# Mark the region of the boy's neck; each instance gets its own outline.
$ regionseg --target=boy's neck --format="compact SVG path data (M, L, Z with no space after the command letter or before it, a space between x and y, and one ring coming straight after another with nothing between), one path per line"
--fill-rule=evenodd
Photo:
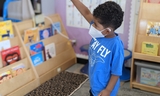
M106 35L105 38L112 38L116 36L114 32L110 32L110 34Z

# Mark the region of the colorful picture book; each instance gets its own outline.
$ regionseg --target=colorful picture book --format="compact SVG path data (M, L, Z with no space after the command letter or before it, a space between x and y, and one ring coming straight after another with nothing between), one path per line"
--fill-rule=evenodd
M24 43L27 44L31 44L37 42L39 39L39 29L37 28L30 28L32 29L25 30L24 35Z
M147 26L146 35L149 36L153 36L160 37L160 22L153 22L149 21L148 23L147 21Z
M55 56L56 56L55 44L53 43L46 45L45 48L45 56L46 60L50 59Z
M13 76L17 76L17 75L21 74L26 71L25 65L23 64L19 64L19 65L12 67L11 71Z
M6 66L14 63L20 60L21 60L20 51L19 46L17 46L1 51L1 54L3 66Z
M152 56L157 56L158 52L158 48L159 44L158 43L146 42L142 42L142 48L141 52L145 54L154 55Z
M3 82L12 78L12 75L10 71L6 71L6 72L0 74L0 84Z
M33 55L34 55L44 50L44 46L43 42L37 42L39 43L32 44L30 47L30 54Z
M8 38L13 38L14 36L13 32L12 23L9 19L8 21L4 21L0 22L0 41L10 39Z
M45 25L45 18L43 14L38 14L40 15L36 15L34 19L35 19L34 22L35 20L35 25L36 27L40 27L44 25Z
M0 41L0 51L10 48L11 48L10 40L3 40L5 41Z
M56 22L51 24L53 35L58 33L56 32L59 32L60 34L61 30L61 27L60 22Z
M53 36L53 34L51 30L51 28L45 28L47 29L40 30L39 34L40 36L40 40L46 39L47 38Z
M31 59L34 66L36 66L44 62L43 52L42 51L38 53L31 56Z
M157 70L153 70L148 68L141 68L141 74L140 83L149 85L153 86L160 87L160 71Z

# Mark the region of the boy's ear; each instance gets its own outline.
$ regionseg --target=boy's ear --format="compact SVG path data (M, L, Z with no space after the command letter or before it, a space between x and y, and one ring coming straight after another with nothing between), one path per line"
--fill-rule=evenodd
M111 30L110 28L106 28L106 31L105 29L104 34L108 34L112 31Z
M105 29L109 32L113 31L109 28Z

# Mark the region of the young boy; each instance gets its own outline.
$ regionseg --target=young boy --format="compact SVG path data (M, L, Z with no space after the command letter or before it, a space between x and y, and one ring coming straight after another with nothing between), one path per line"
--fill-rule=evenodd
M90 88L91 86L90 92L90 96L115 96L117 95L120 84L119 76L121 76L122 72L122 67L124 59L124 50L122 42L118 36L119 35L114 32L122 23L123 19L123 15L124 13L121 8L117 3L110 1L108 1L100 5L93 11L93 16L91 13L86 6L85 6L78 0L71 0L76 7L84 17L90 24L89 34L91 35L93 39L91 40L89 48L89 72Z

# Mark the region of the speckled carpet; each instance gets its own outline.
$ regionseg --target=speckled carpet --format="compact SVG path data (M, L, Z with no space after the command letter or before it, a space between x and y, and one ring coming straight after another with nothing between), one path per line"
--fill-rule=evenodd
M24 96L89 96L89 91L90 87L89 85L88 76L87 76L83 74L74 73L65 71L59 74L51 79L47 81L43 84L34 90ZM121 86L117 95L118 96L160 96L160 94L153 94L155 93L146 92L142 90L134 89L130 89L130 84L128 81Z
M88 80L88 76L87 76L83 74L72 73L70 72L64 71L60 73L51 79L47 81L43 84L39 86L39 87L27 94L24 96L71 96L74 92L80 88L82 84L83 84Z

